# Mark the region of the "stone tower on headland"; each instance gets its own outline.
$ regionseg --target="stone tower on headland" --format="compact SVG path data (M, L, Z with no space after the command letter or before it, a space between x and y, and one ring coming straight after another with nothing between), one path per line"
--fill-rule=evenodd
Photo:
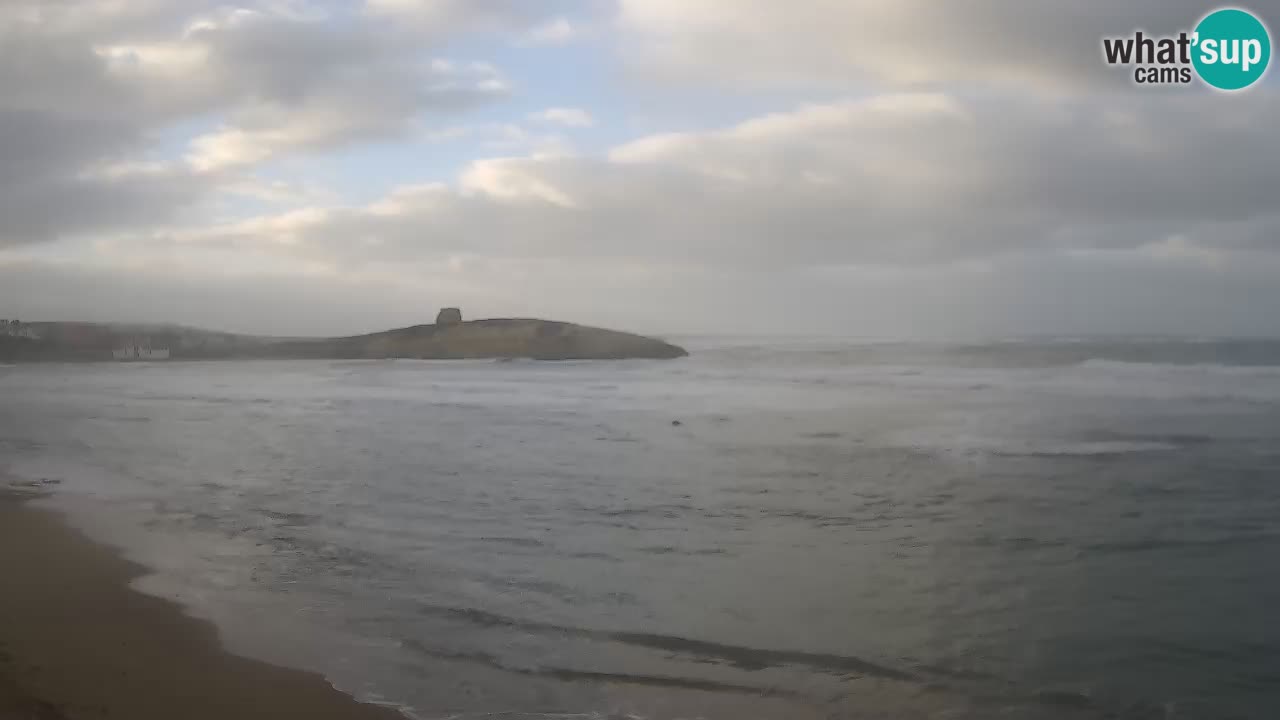
M440 310L436 319L436 324L441 326L448 325L454 325L462 323L462 317L460 309L456 307L447 307Z

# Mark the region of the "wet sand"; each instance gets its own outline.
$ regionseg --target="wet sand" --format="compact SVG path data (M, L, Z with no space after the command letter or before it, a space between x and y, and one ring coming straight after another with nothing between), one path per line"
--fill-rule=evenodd
M126 718L130 720L211 720L274 718L404 720L400 714L390 709L361 704L331 687L322 677L231 655L222 649L213 626L186 615L176 604L131 590L128 583L145 571L63 524L57 514L25 505L20 497L0 494L0 707L0 720L79 720L83 718Z

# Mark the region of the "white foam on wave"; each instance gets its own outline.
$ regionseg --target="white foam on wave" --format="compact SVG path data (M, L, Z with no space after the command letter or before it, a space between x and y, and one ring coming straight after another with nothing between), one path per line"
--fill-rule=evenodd
M1011 457L1081 457L1122 455L1173 451L1180 449L1179 445L1168 441L1135 439L1131 440L1045 440L989 437L941 432L930 432L913 431L902 436L895 445L918 450L925 450L965 456L976 455L989 455Z
M1080 368L1121 372L1147 372L1206 373L1230 375L1247 375L1280 376L1280 366L1270 365L1244 365L1213 363L1168 363L1127 361L1102 358L1092 358L1077 364Z

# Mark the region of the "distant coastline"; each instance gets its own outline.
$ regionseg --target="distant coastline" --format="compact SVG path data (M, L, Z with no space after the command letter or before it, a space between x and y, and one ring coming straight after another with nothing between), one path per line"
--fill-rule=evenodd
M21 336L0 336L0 362L84 362L136 360L332 359L477 359L481 358L559 360L588 359L669 359L687 356L685 349L658 339L619 331L548 320L519 318L511 319L454 320L443 315L445 321L353 336L322 338L278 338L226 333L176 326L117 323L39 322L23 324L30 332Z

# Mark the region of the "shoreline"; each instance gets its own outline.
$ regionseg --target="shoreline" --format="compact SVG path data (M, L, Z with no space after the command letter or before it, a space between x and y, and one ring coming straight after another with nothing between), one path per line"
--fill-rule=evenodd
M0 491L0 566L5 574L4 590L0 590L0 720L80 720L84 718L128 718L132 720L167 720L174 717L202 720L301 717L312 719L405 720L405 716L392 708L363 704L334 688L322 676L234 655L224 648L212 623L189 616L179 604L135 591L129 584L148 570L93 542L65 522L56 512L28 505L31 495Z

